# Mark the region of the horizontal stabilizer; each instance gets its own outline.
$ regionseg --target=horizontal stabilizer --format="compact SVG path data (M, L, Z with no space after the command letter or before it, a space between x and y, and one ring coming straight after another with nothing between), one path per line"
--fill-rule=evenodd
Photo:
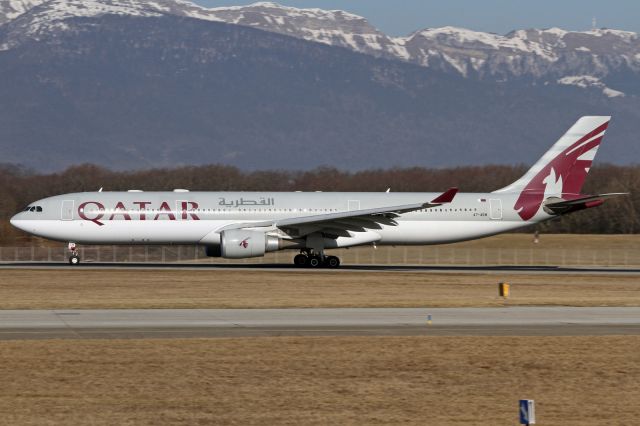
M554 214L563 214L587 208L596 207L604 203L605 200L621 196L630 195L627 193L609 193L607 194L602 194L567 200L555 197L548 198L544 204L544 208L547 213Z

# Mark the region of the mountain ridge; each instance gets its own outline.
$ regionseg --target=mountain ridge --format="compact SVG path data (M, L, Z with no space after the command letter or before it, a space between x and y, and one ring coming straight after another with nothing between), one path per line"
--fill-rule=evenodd
M421 66L459 73L462 77L499 80L524 78L543 84L558 84L599 90L605 96L624 96L627 92L609 86L608 80L617 74L629 72L640 75L640 38L633 32L609 29L594 29L587 31L567 31L559 28L515 30L503 35L488 33L453 27L430 28L419 30L405 37L391 37L378 30L363 17L339 10L303 9L282 6L273 2L259 2L245 6L205 8L184 0L10 0L23 5L23 16L42 7L41 12L25 22L19 32L38 35L45 31L65 30L64 20L75 16L95 17L107 14L119 14L135 16L150 16L173 15L245 26L347 49L374 56L410 62ZM5 41L4 50L12 46L12 41ZM593 77L576 81L581 76ZM640 94L640 88L631 94Z
M597 160L629 165L640 156L640 147L635 143L640 115L636 72L622 62L610 66L602 58L600 74L566 65L557 75L537 77L528 74L482 75L470 67L466 75L448 63L419 64L392 56L376 55L337 45L315 42L250 25L233 24L231 16L194 18L204 10L186 1L90 0L46 0L0 26L0 128L0 148L4 162L20 163L42 171L58 170L73 164L90 162L121 170L224 162L245 169L306 169L327 165L347 170L398 167L532 163L581 115L614 115L613 123ZM468 34L450 36L460 31L449 28L412 35L437 43L462 44L479 56L483 50L510 49L511 40L488 38L471 50ZM336 25L356 25L353 31L370 34L358 17L311 9L294 18L309 21L306 28L335 18ZM558 40L569 35L553 29L547 34L531 33L527 36ZM235 17L241 9L245 20L259 19L244 8L227 8ZM603 31L599 39L626 36ZM519 66L536 66L523 57ZM454 50L439 53L454 56Z

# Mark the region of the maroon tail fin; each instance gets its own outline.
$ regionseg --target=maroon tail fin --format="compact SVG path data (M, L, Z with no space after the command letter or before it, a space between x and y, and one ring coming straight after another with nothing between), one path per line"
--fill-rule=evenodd
M579 119L541 158L522 178L510 185L495 192L500 193L518 193L521 194L513 207L523 220L529 220L537 213L545 199L549 197L568 198L576 197L580 192L610 120L610 116L586 116Z

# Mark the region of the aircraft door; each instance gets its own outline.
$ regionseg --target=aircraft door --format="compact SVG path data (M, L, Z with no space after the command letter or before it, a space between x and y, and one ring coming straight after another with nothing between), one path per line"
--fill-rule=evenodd
M348 211L353 211L360 210L360 201L358 200L348 200Z
M68 221L73 220L74 200L63 200L62 202L61 213L61 220L66 221Z
M503 218L502 205L502 201L499 199L490 199L490 218L493 220L500 220Z

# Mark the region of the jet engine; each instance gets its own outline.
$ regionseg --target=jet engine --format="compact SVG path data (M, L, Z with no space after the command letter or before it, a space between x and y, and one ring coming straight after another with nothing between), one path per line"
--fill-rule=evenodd
M259 231L238 229L223 231L220 235L220 246L206 246L206 252L207 256L214 257L220 257L232 259L238 259L264 256L265 252L271 252L276 251L282 248L282 240L277 237L267 235L263 232Z

